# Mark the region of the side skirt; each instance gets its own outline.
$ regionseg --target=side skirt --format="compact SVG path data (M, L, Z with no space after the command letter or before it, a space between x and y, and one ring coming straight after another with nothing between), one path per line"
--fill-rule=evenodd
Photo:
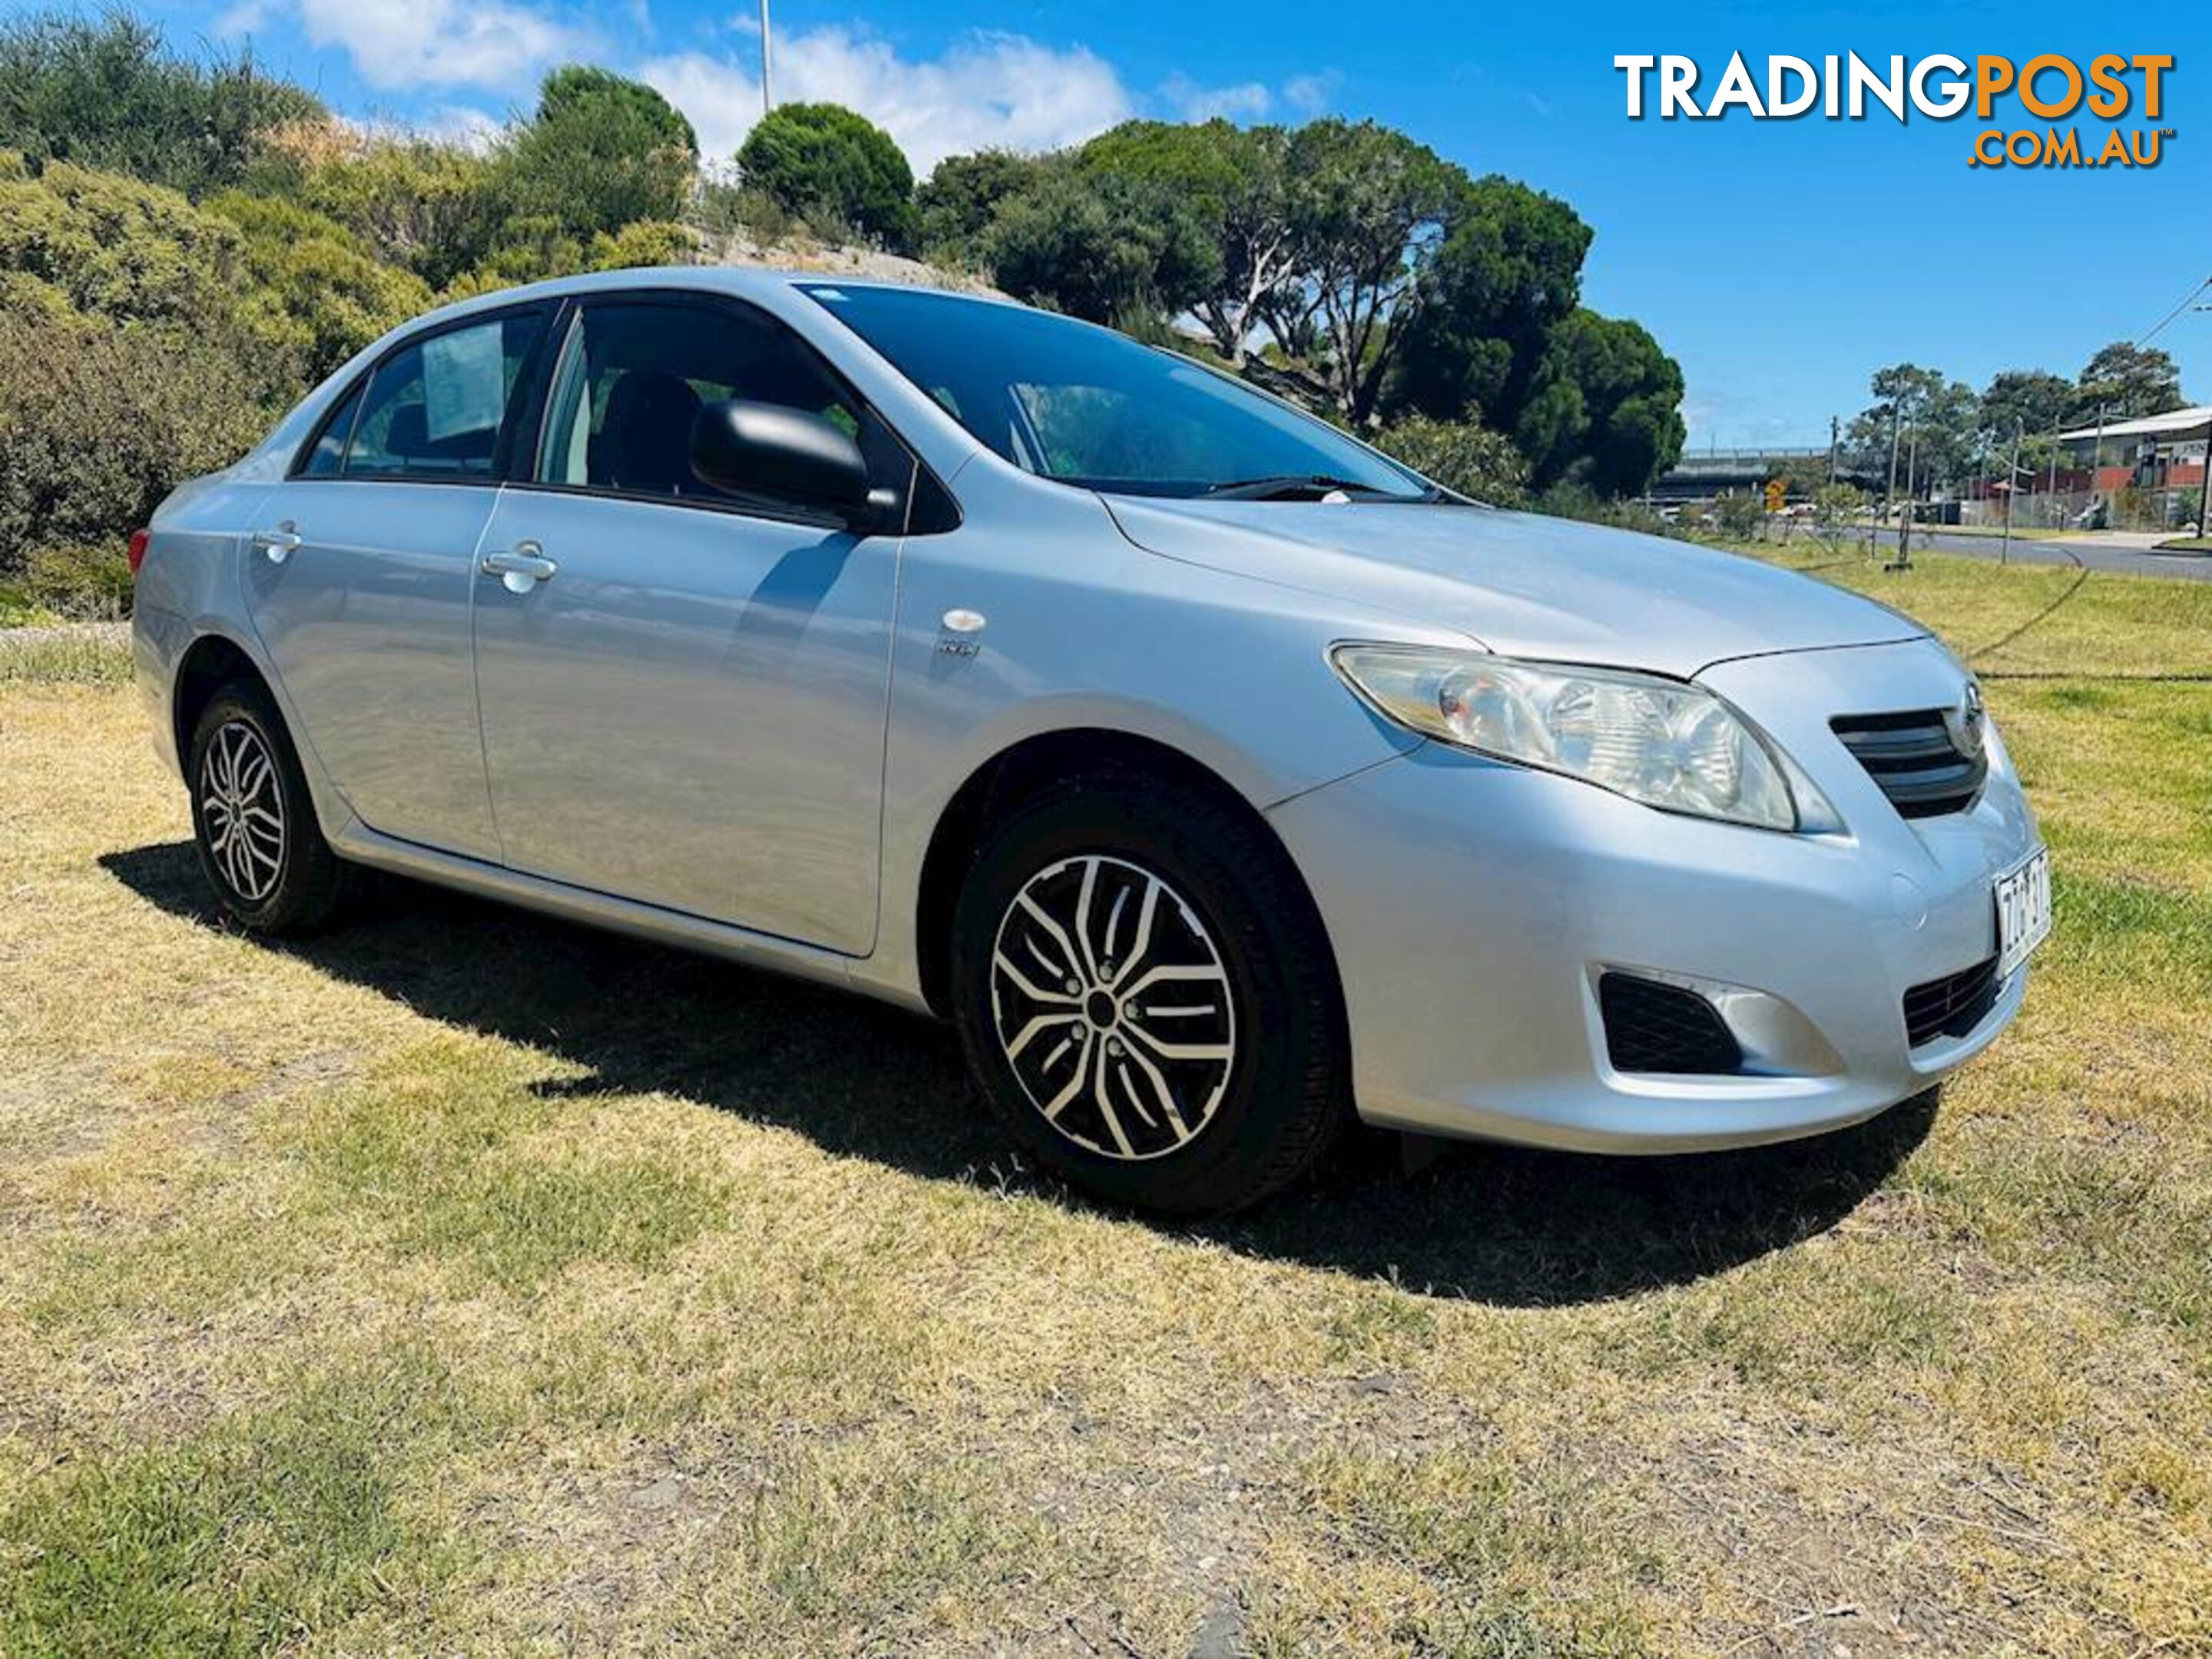
M329 838L340 856L364 866L668 945L700 951L755 967L854 991L910 1007L920 1007L919 994L855 976L852 970L855 959L836 951L685 913L604 894L384 836L353 818Z

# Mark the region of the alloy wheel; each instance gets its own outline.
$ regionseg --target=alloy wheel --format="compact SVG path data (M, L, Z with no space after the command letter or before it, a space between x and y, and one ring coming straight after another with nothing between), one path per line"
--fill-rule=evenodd
M244 720L231 720L216 729L204 754L199 782L204 829L212 861L234 894L247 903L258 904L268 897L281 875L285 841L284 805L274 760L262 733Z
M1164 878L1123 858L1091 854L1060 860L1032 875L1006 907L997 931L991 965L993 1022L1001 1054L1036 1109L1058 1133L1091 1152L1121 1160L1143 1160L1175 1152L1202 1131L1223 1100L1237 1064L1238 1036L1234 993L1219 951L1197 911Z

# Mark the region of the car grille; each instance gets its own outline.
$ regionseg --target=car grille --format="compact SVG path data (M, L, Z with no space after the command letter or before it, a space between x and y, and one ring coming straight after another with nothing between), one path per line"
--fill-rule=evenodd
M1974 801L1987 775L1985 753L1962 754L1954 744L1941 709L1838 717L1831 722L1832 730L1904 817L1911 818L1936 816L1964 811Z
M1993 957L1966 970L1911 988L1904 994L1903 1007L1910 1046L1917 1048L1943 1036L1966 1036L1986 1017L1995 1005L1998 993L1997 958Z
M1738 1072L1743 1059L1741 1047L1710 1002L1692 990L1618 972L1602 974L1598 988L1609 1058L1615 1070L1632 1073L1717 1074Z

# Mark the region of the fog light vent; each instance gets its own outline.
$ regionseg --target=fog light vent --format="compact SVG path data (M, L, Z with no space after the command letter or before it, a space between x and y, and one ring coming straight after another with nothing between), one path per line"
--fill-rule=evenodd
M1744 1060L1741 1046L1709 1000L1693 990L1617 971L1607 971L1600 977L1599 994L1611 1065L1620 1072L1674 1074L1727 1074L1739 1071Z

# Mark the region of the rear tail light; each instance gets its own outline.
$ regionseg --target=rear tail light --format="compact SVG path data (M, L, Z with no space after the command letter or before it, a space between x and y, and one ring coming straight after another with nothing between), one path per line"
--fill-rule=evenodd
M130 569L134 577L139 573L146 554L150 533L148 529L142 528L133 532L128 539L127 557Z

